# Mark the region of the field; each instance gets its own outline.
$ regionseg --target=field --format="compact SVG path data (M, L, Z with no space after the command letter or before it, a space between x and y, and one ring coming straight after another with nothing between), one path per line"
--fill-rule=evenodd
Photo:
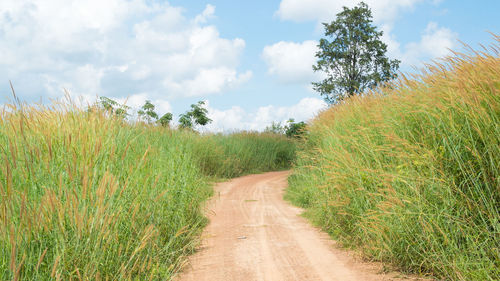
M211 183L214 179L228 178L252 172L286 169L295 156L295 144L284 137L253 133L201 136L190 131L174 130L140 124L130 124L97 109L85 111L66 103L49 106L8 105L0 114L0 219L0 280L167 280L179 269L185 256L193 251L198 235L206 222L202 213L203 203L212 194Z
M481 53L469 50L469 54L457 54L427 68L421 75L402 77L397 81L364 96L351 99L322 113L309 127L309 132L291 177L287 198L308 209L307 216L347 247L359 249L367 258L387 262L405 271L421 274L429 274L441 279L462 280L496 280L500 274L500 72L499 44Z

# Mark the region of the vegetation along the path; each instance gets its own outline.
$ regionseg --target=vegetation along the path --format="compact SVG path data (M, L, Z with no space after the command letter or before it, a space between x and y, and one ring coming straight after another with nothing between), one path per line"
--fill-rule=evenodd
M94 107L83 110L66 103L49 107L18 104L5 107L0 115L0 280L167 280L177 271L184 256L193 251L195 238L206 222L201 209L202 204L211 194L210 182L217 178L227 178L249 173L288 168L294 157L295 145L290 138L270 134L248 133L202 136L190 129L178 130L136 122L125 121L121 113Z
M373 259L389 262L406 271L433 275L439 279L456 280L497 280L500 275L500 115L500 38L496 36L497 43L481 52L469 50L469 54L457 54L427 68L421 75L400 78L387 85L348 99L320 114L308 128L303 149L299 154L293 175L289 179L290 187L286 196L295 203L308 209L307 215L347 247L357 248Z

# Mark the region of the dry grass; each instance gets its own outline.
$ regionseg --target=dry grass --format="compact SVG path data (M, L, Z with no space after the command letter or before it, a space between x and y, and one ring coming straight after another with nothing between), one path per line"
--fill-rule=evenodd
M358 248L372 258L389 262L406 271L433 275L439 278L458 280L493 280L500 276L500 212L500 68L499 47L500 37L496 37L497 43L485 51L454 55L437 64L431 65L420 75L402 77L394 83L361 97L354 98L321 114L309 128L308 147L299 157L287 196L295 202L308 208L310 217L347 246Z

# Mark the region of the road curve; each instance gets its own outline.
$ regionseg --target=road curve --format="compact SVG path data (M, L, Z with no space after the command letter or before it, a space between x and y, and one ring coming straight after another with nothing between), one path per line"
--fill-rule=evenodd
M189 258L189 262L177 279L181 281L256 280L337 280L341 281L360 280L395 280L394 274L376 274L381 268L374 264L361 262L354 258L346 251L337 248L328 235L311 226L305 219L299 216L303 209L291 206L282 199L283 191L287 184L288 171L245 176L216 185L214 197L210 204L208 214L210 221L202 236L202 243L199 251Z

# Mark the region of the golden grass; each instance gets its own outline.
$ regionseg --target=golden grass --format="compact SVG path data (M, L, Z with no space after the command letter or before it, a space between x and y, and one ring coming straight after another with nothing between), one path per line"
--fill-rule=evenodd
M429 66L420 75L402 76L396 81L362 96L353 98L320 114L310 126L307 144L311 149L299 155L287 196L296 203L309 208L309 216L347 246L358 248L372 258L389 262L406 271L433 275L439 278L458 280L493 280L499 276L500 214L500 78L499 37L495 36L497 43L486 50L478 52L469 50L469 54L456 53L440 62Z

